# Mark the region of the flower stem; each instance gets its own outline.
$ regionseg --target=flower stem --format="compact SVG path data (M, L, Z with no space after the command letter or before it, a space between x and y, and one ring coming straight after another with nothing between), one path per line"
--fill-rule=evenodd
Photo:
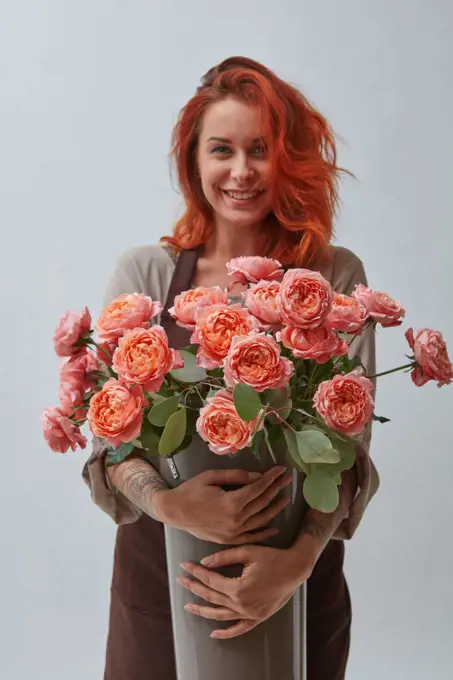
M366 376L371 380L372 380L382 376L390 374L413 367L415 364L415 362L411 362L411 363L392 369L376 374L372 376Z
M112 359L112 355L95 341L91 338L92 339L86 340L86 344L95 346L98 350L105 354L108 358L110 360Z

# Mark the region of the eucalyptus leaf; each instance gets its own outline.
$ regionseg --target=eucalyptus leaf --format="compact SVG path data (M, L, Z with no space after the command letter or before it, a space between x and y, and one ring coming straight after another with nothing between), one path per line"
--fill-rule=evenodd
M144 420L141 432L139 438L143 449L147 451L151 456L155 456L159 455L158 450L159 443L160 437L153 429L151 424L146 420Z
M258 415L263 407L261 401L255 390L250 386L243 383L239 383L234 387L233 394L234 404L237 412L242 419L246 421L254 420Z
M372 420L380 423L383 424L384 424L391 421L387 418L386 417L378 416L375 414L372 415Z
M208 377L205 369L197 365L196 360L196 356L187 350L181 350L181 354L184 362L184 367L180 369L171 370L170 375L179 381L186 383L196 383L204 380Z
M287 448L287 457L291 465L296 469L306 474L308 473L308 468L302 460L299 453L297 445L297 441L295 433L287 427L283 427L283 434L286 442Z
M135 447L133 442L125 442L120 445L116 448L108 452L107 457L107 466L117 464L124 461L133 451Z
M187 411L185 408L181 408L170 416L166 424L160 439L158 449L159 454L163 456L167 456L173 453L182 443L186 434L187 422Z
M189 353L193 355L196 355L198 350L198 345L196 344L192 344L181 348L181 350L179 351Z
M314 509L324 513L331 513L335 511L339 503L339 491L335 480L328 474L319 470L315 470L305 478L303 486L303 494L309 506Z
M171 415L177 411L179 402L179 396L175 395L162 401L157 402L151 409L148 416L149 422L155 426L164 427Z
M316 429L306 429L296 433L296 437L298 452L303 462L308 464L315 463L323 463L330 464L337 463L341 460L340 455L333 447L330 439L323 433Z
M353 440L349 439L338 438L335 433L330 433L329 437L332 441L334 447L340 456L340 460L338 463L330 464L326 464L320 463L315 465L317 469L328 474L333 478L345 471L351 469L355 462L355 445Z
M285 388L269 390L265 393L264 403L269 404L273 410L278 412L278 416L271 414L268 417L269 421L275 424L281 422L281 419L286 420L291 413L292 403L289 386Z

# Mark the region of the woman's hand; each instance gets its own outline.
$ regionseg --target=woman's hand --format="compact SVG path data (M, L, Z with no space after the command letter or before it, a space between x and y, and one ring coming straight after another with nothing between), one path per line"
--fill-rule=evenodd
M225 639L236 637L251 630L277 612L288 602L295 592L310 576L314 565L310 557L305 560L295 562L292 551L253 545L229 549L216 553L201 561L211 569L189 562L182 565L183 569L197 580L184 577L177 579L178 583L212 605L189 604L184 607L190 613L210 619L221 621L236 621L230 628L214 630L210 637ZM230 564L244 564L242 576L236 578L227 578L211 570Z
M286 467L276 466L262 474L258 473L250 473L243 470L212 470L204 472L185 482L175 489L157 491L153 497L153 511L161 521L176 528L184 530L201 539L219 544L238 545L259 542L275 534L278 530L265 526L286 507L290 499L280 499L273 502L279 491L292 481L292 477L284 475ZM229 485L244 485L239 490L225 491L220 487Z

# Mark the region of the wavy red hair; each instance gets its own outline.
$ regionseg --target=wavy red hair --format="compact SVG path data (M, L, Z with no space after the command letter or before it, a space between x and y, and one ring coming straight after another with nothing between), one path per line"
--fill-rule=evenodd
M338 180L342 169L337 166L334 134L327 120L313 107L299 90L276 76L272 71L255 61L241 57L230 58L208 71L196 93L181 110L173 132L172 155L175 162L179 183L186 205L185 212L175 225L172 236L161 239L179 248L193 248L204 244L212 234L213 224L212 209L205 200L196 170L196 154L199 134L205 110L213 103L228 97L235 97L255 107L259 114L262 136L266 141L270 164L269 184L272 191L272 211L267 219L265 253L287 265L308 266L327 253L333 233L333 224L338 201Z

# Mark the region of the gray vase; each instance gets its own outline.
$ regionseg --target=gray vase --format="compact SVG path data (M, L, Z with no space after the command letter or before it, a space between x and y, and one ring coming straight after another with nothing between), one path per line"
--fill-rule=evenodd
M216 640L209 637L213 629L231 626L233 622L219 622L198 617L185 611L183 606L190 602L201 602L198 598L175 582L176 578L184 573L179 566L184 561L199 562L202 558L227 547L197 539L190 534L166 526L166 543L177 670L178 680L305 680L305 638L306 594L305 586L298 590L293 597L281 610L247 634L228 640ZM251 471L264 471L274 464L268 452L263 451L260 461L256 459L250 450L244 450L234 457L216 455L209 450L205 442L196 436L189 447L176 455L173 460L159 459L158 464L160 472L170 486L174 487L203 471L210 469L242 468ZM293 469L293 482L280 492L280 497L289 497L292 501L271 524L279 529L278 534L265 541L265 545L281 548L290 547L297 533L306 505L302 493L303 474ZM285 449L275 451L278 464L287 464ZM236 567L236 571L222 572L229 576L239 575L241 567Z

